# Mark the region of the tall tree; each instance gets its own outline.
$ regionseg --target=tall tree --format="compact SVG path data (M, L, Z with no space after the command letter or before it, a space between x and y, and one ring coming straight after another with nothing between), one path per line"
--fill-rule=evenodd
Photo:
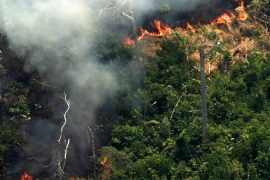
M203 139L206 139L207 135L207 109L206 92L206 88L205 71L205 66L204 62L205 58L205 51L203 47L201 48L200 49L200 65L201 83L201 89L202 107L202 135Z

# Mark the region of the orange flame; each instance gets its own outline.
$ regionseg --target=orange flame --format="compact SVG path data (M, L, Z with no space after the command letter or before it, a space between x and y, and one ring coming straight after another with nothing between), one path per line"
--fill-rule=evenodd
M235 17L236 16L232 13L230 12L226 12L228 13L225 13L220 16L214 20L213 20L211 24L214 25L214 24L217 25L224 24L226 25L232 23L232 22Z
M174 30L168 25L163 23L159 20L154 20L154 22L153 26L156 28L157 32L149 32L149 31L142 28L140 28L140 34L137 39L137 40L141 40L146 36L161 37L167 34L169 34L173 33ZM124 40L124 44L127 45L135 45L134 39L133 41L130 37L126 37Z
M109 161L108 157L104 157L101 161L100 164L104 166L108 164L108 159Z
M127 46L131 46L135 45L135 41L133 40L129 37L125 37L124 42L125 45Z
M33 180L33 177L26 172L23 172L25 173L21 176L21 180Z
M243 21L247 20L247 19L249 16L245 9L244 2L243 0L240 2L238 9L237 7L236 10L239 14L239 20Z
M152 36L159 37L163 36L167 34L171 34L173 31L173 30L170 26L165 24L158 20L154 20L154 26L157 30L157 32L150 32L142 28L140 29L141 33L142 34L138 37L138 41L139 40L143 39L146 35Z
M187 23L187 27L191 32L195 32L197 30L189 23Z
M198 26L200 28L200 24L194 27L189 23L187 23L186 29L181 29L183 28L178 27L174 29L169 26L170 25L165 24L158 20L154 20L153 26L156 28L157 32L150 32L146 29L140 28L140 34L137 39L138 41L143 39L145 36L160 37L164 36L168 34L172 34L175 31L182 32L180 33L186 34L190 32L195 32ZM238 17L233 13L232 12L228 12L224 13L215 19L209 24L214 25L226 25L230 30L230 24L236 20L244 21L248 18L249 14L245 11L244 0L233 0L236 2L234 3L239 3L239 5L235 10L237 13ZM130 46L135 45L135 42L130 37L126 37L124 40L124 44Z
M104 156L100 163L103 167L104 169L103 173L101 174L101 178L102 180L109 179L109 178L111 174L111 166L109 162L109 158L105 156L105 158Z

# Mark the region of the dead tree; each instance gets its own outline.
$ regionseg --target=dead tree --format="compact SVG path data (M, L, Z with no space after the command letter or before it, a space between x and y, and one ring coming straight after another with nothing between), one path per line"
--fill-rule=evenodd
M56 160L57 164L57 168L55 173L54 176L59 178L59 180L65 179L65 174L64 170L66 165L68 150L70 143L70 138L66 139L63 139L63 132L65 127L67 123L67 113L69 112L70 108L70 102L67 98L66 94L64 92L64 100L67 106L67 108L63 115L64 121L63 125L61 126L60 133L59 137L57 141L58 145L57 158ZM62 148L64 144L64 151ZM64 143L62 146L62 142Z
M203 48L201 48L200 51L200 66L201 84L201 91L202 109L202 136L204 140L207 136L207 107L206 92L206 88L205 71L205 66L204 62L205 58L205 53Z
M65 92L64 94L64 100L67 106L67 108L64 114L63 113L64 121L64 122L62 126L61 125L59 140L58 138L58 143L60 143L63 135L63 130L66 125L67 121L67 116L66 118L68 111L69 113L70 107L70 102L67 98Z
M213 46L211 48L208 52L205 52L205 46L202 46L199 51L200 51L200 69L201 87L201 93L202 117L202 137L204 141L207 137L208 130L207 129L207 103L206 90L206 86L205 69L205 60L209 54L213 52L215 48L219 43L217 39L216 39Z

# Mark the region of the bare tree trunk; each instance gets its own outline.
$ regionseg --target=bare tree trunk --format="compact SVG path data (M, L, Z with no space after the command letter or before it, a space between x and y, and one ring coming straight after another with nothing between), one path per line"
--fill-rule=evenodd
M61 126L59 138L57 141L58 143L58 151L57 153L58 155L56 160L57 164L57 168L55 174L54 173L53 177L58 177L59 180L61 180L65 179L65 174L64 170L66 165L68 150L70 143L70 138L67 140L63 138L63 131L67 123L67 113L69 112L70 108L70 102L67 98L66 94L64 92L64 100L67 106L67 108L64 114L63 113L64 121L64 122L62 126ZM61 147L61 142L64 142L65 146L64 153L64 155L62 154Z
M205 66L204 62L205 58L205 52L203 48L201 48L200 51L200 66L201 84L201 89L202 107L202 125L203 123L202 130L202 136L203 140L205 140L207 136L207 110L206 93L206 87L205 70Z

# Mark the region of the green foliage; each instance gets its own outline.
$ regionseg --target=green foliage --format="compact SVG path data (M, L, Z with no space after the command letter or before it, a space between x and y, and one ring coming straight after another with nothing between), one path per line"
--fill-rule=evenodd
M127 48L122 44L114 40L113 41L113 37L108 37L111 38L112 38L111 40L109 40L105 38L103 38L107 40L106 41L102 41L96 44L96 45L94 48L95 55L97 60L102 63L113 63L123 65L127 64L132 58L133 53L131 48Z
M21 130L20 130L23 125L30 119L29 114L30 116L30 111L27 102L26 94L27 96L27 91L21 84L14 82L10 84L10 90L8 93L4 94L2 101L3 101L3 109L5 113L8 113L6 117L2 122L0 126L0 161L4 161L5 159L5 154L9 151L13 150L17 151L21 146L23 142L23 135Z
M259 52L253 52L245 61L236 64L231 56L229 51L225 50L222 43L213 50L213 60L216 52L223 56L223 61L219 63L217 71L207 78L208 127L209 135L207 140L202 142L201 133L202 129L201 116L201 105L199 73L193 61L187 58L187 54L194 48L179 34L175 34L160 44L161 49L147 67L143 87L132 91L125 99L128 105L125 111L126 115L119 124L115 125L112 135L111 145L118 151L127 155L131 158L128 167L121 169L121 173L129 176L133 179L245 179L249 178L256 179L265 179L269 178L270 120L270 55L266 56ZM210 33L207 38L215 40L216 34ZM118 165L111 165L118 170Z
M144 179L169 179L171 168L171 163L169 159L165 156L160 154L154 154L154 155L143 158L135 162L132 168L131 172L131 176L135 178L133 179L139 179L137 178Z
M110 172L110 178L113 179L128 179L128 173L131 168L131 160L129 155L121 151L119 151L113 147L108 146L104 146L106 147L103 147L100 153L100 157L99 161L103 161L101 160L105 157L108 158L108 163L109 163L108 167Z
M112 142L117 148L117 146L122 147L130 147L134 144L138 143L142 140L143 136L143 132L141 128L137 127L133 127L128 125L124 125L122 126L118 126L113 130L112 135L113 137Z
M269 5L269 0L252 0L251 3L251 9L253 12L253 14L259 16L257 15L261 15L262 12L268 15L269 15L269 9L267 8Z

